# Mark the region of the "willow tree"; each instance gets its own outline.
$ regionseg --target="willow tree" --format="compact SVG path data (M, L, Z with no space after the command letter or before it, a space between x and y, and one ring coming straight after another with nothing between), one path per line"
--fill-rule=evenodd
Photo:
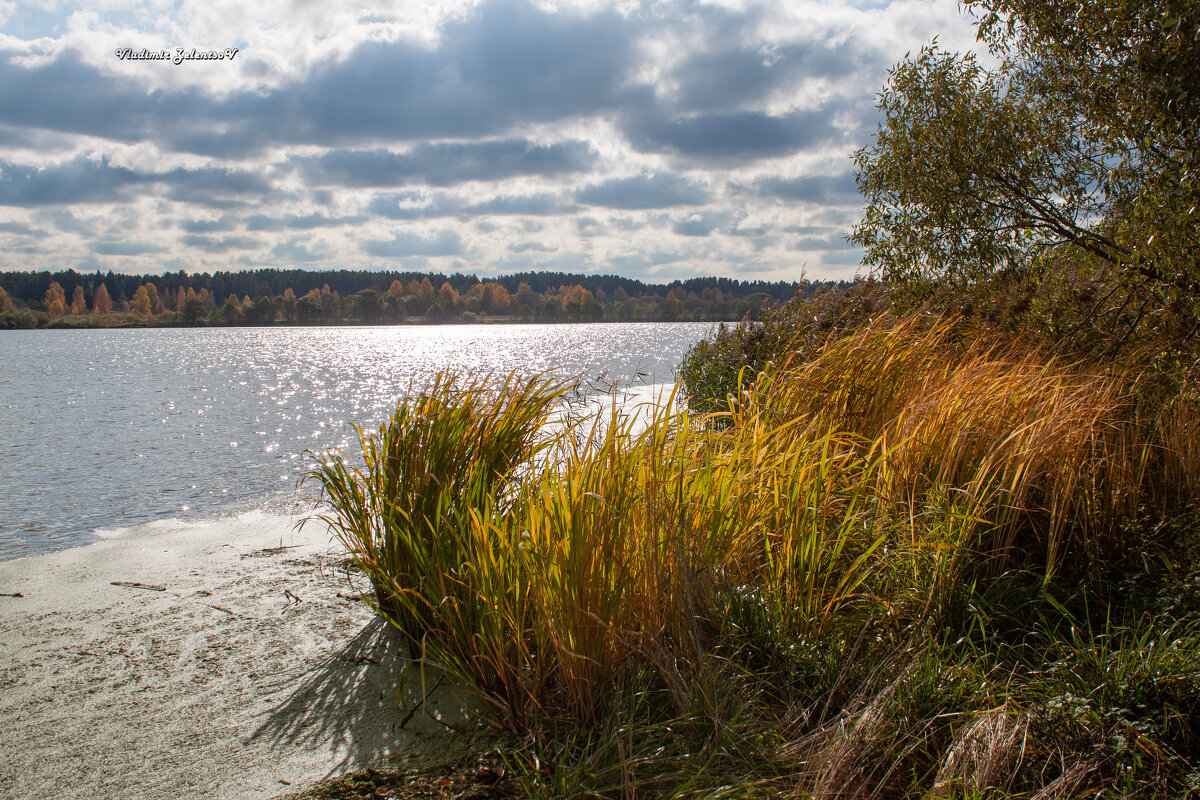
M1195 349L1200 319L1200 5L1192 0L1099 3L1063 0L966 0L994 67L972 54L945 52L934 43L893 69L878 102L882 117L874 142L855 153L859 188L867 202L864 218L851 235L900 301L950 303L969 310L982 308L1113 355L1138 342L1146 350Z

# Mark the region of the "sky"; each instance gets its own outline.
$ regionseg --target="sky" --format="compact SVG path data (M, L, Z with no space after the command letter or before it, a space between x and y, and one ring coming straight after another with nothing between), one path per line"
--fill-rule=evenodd
M934 38L947 50L973 47L974 29L954 0L726 0L722 2L471 0L377 2L369 8L311 0L149 0L98 0L86 10L59 0L0 1L0 269L99 271L148 274L282 267L462 272L490 276L533 270L611 274L657 282L707 275L753 280L848 279L861 272L861 254L843 239L862 213L850 155L871 140L879 120L875 102L890 67Z

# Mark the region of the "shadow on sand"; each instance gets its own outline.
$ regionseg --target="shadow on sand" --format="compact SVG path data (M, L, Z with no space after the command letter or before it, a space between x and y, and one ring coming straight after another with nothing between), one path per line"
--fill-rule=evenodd
M426 668L425 691L429 692L423 709L419 704L423 695L420 666L410 662L400 633L377 616L363 627L354 638L320 664L299 677L297 685L281 703L265 714L265 719L249 740L269 742L273 747L298 747L312 750L329 749L332 775L363 768L392 765L435 766L460 758L472 737L459 735L434 718L441 718L458 728L470 724L461 708L462 699L446 687L436 688L442 673L435 667Z

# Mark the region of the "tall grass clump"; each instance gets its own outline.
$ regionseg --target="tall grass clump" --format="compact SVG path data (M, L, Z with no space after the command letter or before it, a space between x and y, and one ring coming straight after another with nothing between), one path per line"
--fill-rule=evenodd
M563 401L575 384L544 377L495 380L444 373L425 389L411 391L377 433L360 432L361 455L337 452L313 456L326 507L320 513L371 580L380 610L406 633L417 657L446 670L478 696L495 726L527 737L509 761L527 796L627 797L640 792L680 796L919 797L1068 797L1103 786L1130 788L1123 796L1171 796L1200 774L1200 705L1191 701L1200 676L1191 659L1200 649L1200 570L1194 562L1199 407L1187 391L1148 401L1137 376L1017 342L986 341L953 319L884 317L813 346L809 339L782 352L708 415L667 402L637 423L618 408L590 417L563 413ZM1102 709L1092 713L1077 702L1086 683Z
M548 444L540 435L571 384L545 376L522 378L513 373L497 382L490 376L466 377L443 371L422 389L412 387L388 420L372 433L357 427L361 461L339 450L312 456L316 464L307 476L320 484L323 507L316 517L325 522L371 581L379 608L416 645L442 615L439 608L473 601L459 573L476 559L476 547L471 533L473 521L512 504L515 476Z
M966 508L978 518L974 540L962 543L993 572L1034 561L1052 573L1065 552L1095 562L1129 550L1130 538L1144 514L1162 513L1170 497L1195 496L1185 475L1195 473L1195 405L1178 396L1171 412L1148 418L1135 393L1135 376L1074 361L1019 343L991 344L963 335L955 320L927 321L919 317L870 325L829 343L810 361L784 360L779 368L764 371L739 402L754 414L767 407L780 419L803 419L820 429L852 432L888 455L878 478L893 507L915 521L924 514ZM918 524L911 541L917 545L926 534ZM742 412L735 406L731 415L737 426Z

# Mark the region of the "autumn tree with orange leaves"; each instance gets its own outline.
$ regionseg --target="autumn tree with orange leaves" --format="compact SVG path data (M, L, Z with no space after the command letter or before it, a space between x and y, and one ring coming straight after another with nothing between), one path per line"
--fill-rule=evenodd
M52 320L62 316L66 313L66 303L64 290L58 282L52 282L46 292L44 297L43 304L48 315Z

